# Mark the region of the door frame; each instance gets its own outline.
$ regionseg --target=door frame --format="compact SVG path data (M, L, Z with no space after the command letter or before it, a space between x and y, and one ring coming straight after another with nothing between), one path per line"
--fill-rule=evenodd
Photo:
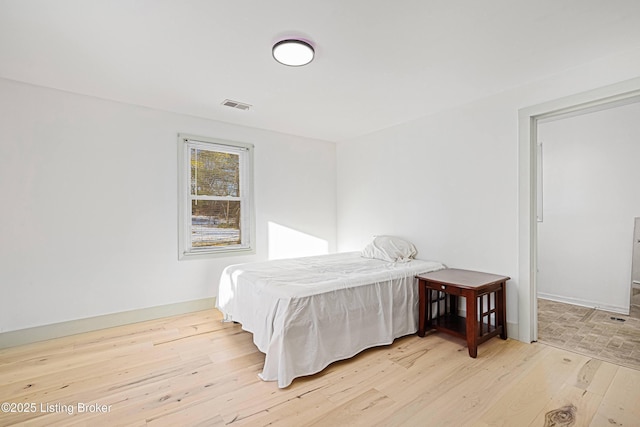
M635 102L640 98L640 77L626 81L524 108L519 110L518 129L518 213L518 271L519 275L518 292L518 340L525 342L537 341L537 258L538 243L537 238L537 159L538 152L537 135L538 122L543 119L553 118L584 113L590 110L596 110L611 107L613 103L622 105Z
M640 283L638 283L640 280L640 217L635 217L634 220L633 248L632 257L632 270L631 279L630 302L630 311L634 305L633 303L634 289L640 289Z

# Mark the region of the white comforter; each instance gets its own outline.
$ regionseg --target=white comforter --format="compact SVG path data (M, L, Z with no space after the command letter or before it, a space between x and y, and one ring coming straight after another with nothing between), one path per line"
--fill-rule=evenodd
M260 376L265 381L278 381L279 387L288 387L294 378L319 372L332 362L349 358L367 348L391 343L395 338L416 332L418 323L418 291L414 276L419 273L438 270L446 267L439 262L416 260L404 263L394 263L361 257L359 251L329 255L262 262L229 266L222 273L216 305L222 312L227 320L241 323L243 329L253 333L253 340L260 351L266 354L264 368Z

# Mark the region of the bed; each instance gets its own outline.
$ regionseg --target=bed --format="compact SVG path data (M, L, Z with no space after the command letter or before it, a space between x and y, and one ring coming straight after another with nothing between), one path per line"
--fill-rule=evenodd
M418 322L418 291L414 275L446 268L442 263L411 258L389 259L370 257L364 251L232 265L222 272L216 306L223 313L225 321L239 322L243 329L252 333L254 342L258 349L265 354L265 363L260 378L266 381L277 381L280 388L288 387L295 378L319 372L332 362L349 358L367 348L389 344L396 338L417 332Z

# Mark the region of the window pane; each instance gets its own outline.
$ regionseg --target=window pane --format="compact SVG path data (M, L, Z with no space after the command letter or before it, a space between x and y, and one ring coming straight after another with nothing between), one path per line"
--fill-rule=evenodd
M255 219L253 213L253 145L249 144L189 135L179 134L180 160L179 192L180 196L179 224L179 259L192 256L196 258L229 254L253 253L254 249Z
M218 196L225 196L240 197L240 182L239 178L240 160L239 155L229 153L206 150L195 148L190 148L190 154L191 174L190 178L191 194L195 195Z
M240 222L240 201L216 201L192 200L192 248L204 247L234 245L241 243Z

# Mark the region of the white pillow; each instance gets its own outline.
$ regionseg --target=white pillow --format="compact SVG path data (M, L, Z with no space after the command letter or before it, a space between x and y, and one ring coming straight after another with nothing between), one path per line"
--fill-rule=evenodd
M417 253L415 246L411 243L403 239L392 236L376 236L373 241L362 250L361 255L363 257L383 260L391 262L408 262L412 260Z

